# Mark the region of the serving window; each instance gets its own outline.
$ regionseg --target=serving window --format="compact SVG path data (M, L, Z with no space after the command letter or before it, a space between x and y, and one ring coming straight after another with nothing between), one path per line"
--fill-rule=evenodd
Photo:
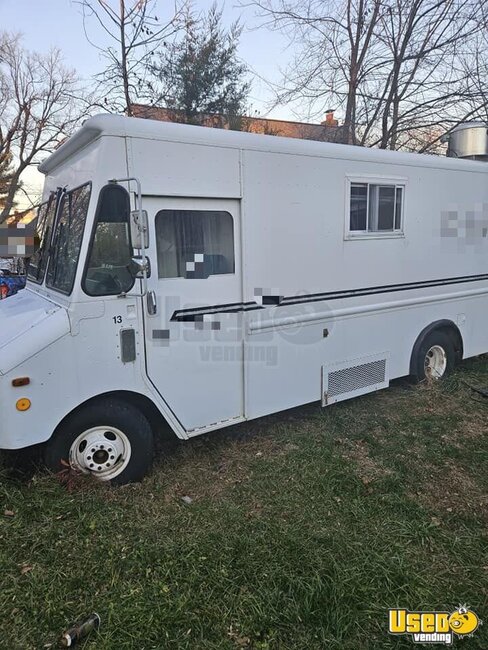
M351 238L358 236L399 235L403 235L404 221L404 200L405 186L401 184L383 182L379 183L349 181L349 209L347 215L347 233Z

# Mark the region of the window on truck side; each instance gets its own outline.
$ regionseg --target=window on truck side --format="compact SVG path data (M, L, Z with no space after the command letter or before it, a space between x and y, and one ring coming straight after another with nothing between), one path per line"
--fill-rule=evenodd
M233 274L235 270L233 218L230 213L223 211L193 210L163 210L157 213L155 222L158 259L158 278L167 278L203 279L212 275Z
M403 233L403 202L404 186L393 184L386 184L360 183L352 182L350 186L349 229L350 234L393 233Z
M95 222L83 282L83 288L86 293L91 296L119 295L127 292L133 287L135 279L130 270L133 253L130 232L130 198L128 192L120 185L110 184L101 189L95 218Z

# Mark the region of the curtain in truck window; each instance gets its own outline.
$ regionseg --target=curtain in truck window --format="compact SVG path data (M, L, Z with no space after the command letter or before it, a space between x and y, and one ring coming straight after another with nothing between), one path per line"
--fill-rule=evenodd
M161 210L156 216L156 234L158 258L158 278L174 278L203 279L213 275L231 274L235 271L233 219L229 212L221 211L193 210Z

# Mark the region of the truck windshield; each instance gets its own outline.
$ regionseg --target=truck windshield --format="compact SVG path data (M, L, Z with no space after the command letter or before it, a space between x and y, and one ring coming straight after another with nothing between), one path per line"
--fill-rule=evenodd
M91 183L88 183L62 195L57 219L54 228L51 257L47 273L46 285L68 295L72 292L77 267L90 197L91 191Z
M42 284L47 266L49 257L49 252L52 234L52 230L56 211L57 199L56 194L52 193L48 201L42 204L38 210L35 239L38 246L30 260L28 271L28 275L29 279L37 283Z

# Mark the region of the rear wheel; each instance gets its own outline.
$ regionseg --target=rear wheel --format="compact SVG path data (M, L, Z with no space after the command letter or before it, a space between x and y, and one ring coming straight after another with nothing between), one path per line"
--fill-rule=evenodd
M153 436L149 422L140 410L130 404L114 399L109 398L87 406L66 420L47 443L44 456L47 467L55 472L65 469L67 464L85 474L90 474L99 480L119 485L135 481L141 480L151 466L153 454Z
M418 348L412 363L414 376L417 381L442 379L454 369L456 361L456 352L455 345L452 338L446 330L435 330L427 335Z

